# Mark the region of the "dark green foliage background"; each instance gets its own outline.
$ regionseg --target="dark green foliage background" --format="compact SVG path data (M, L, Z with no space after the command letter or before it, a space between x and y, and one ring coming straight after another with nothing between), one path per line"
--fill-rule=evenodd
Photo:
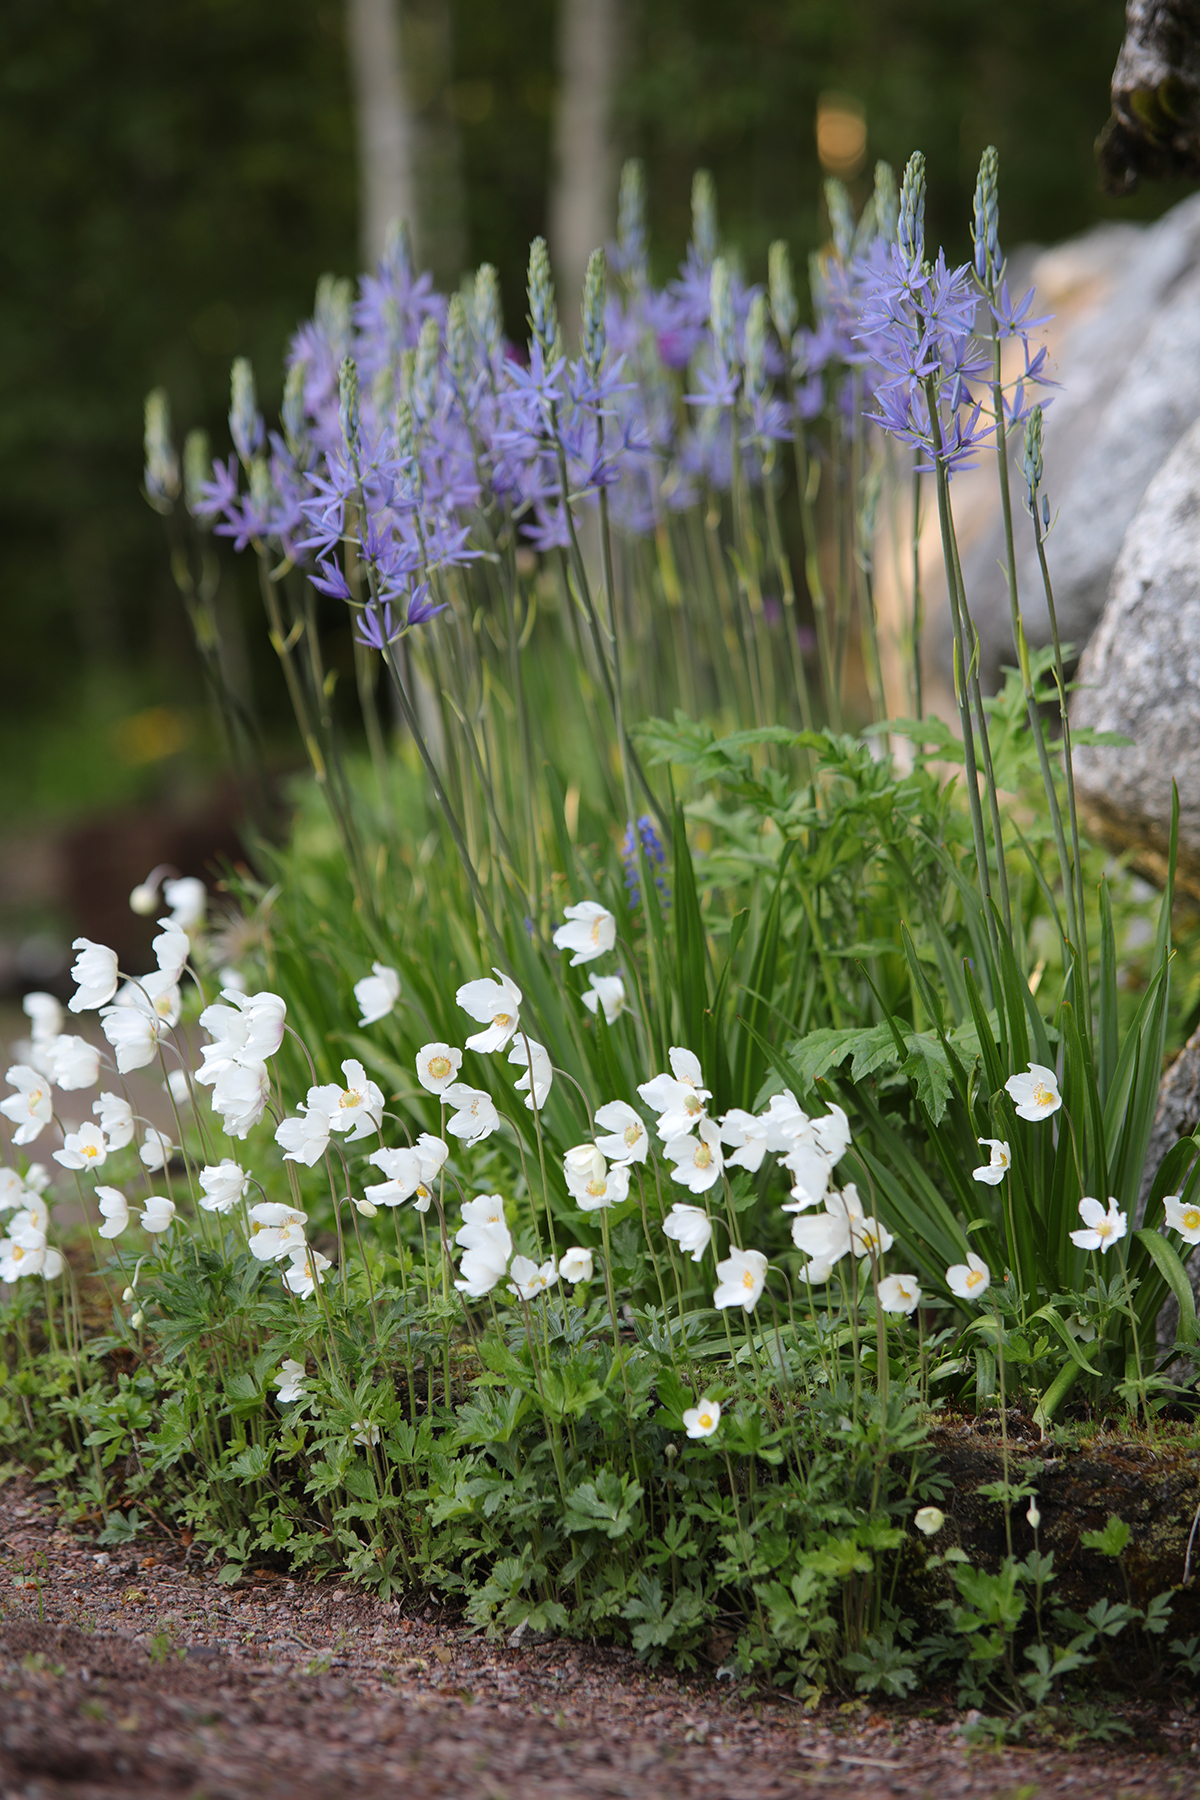
M0 12L0 699L4 743L119 682L142 681L140 704L197 693L191 646L166 566L160 527L139 496L142 395L157 382L169 387L180 427L205 423L222 446L229 358L251 355L269 408L278 402L280 353L323 271L358 269L355 156L340 4L323 0L7 0ZM900 165L914 146L929 156L931 234L964 251L971 182L983 144L1001 148L1006 241L1058 238L1114 213L1154 216L1183 190L1146 192L1120 209L1097 195L1091 151L1123 25L1121 0L743 0L631 0L620 101L621 145L647 158L656 272L665 276L685 245L691 172L700 163L715 170L726 232L758 273L771 237L786 234L800 260L824 232L812 127L818 92L832 86L858 95L868 107L871 151ZM499 264L511 328L522 318L521 278L529 236L544 226L554 74L553 0L452 0L455 69L443 100L461 128L469 257ZM228 576L253 608L252 571L229 560ZM269 708L275 675L262 664L258 679Z

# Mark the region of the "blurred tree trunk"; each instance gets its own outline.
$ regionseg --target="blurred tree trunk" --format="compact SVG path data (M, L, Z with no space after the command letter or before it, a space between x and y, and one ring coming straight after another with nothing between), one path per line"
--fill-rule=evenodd
M554 173L550 204L550 247L559 289L559 310L568 339L577 340L579 329L579 299L590 252L613 236L616 175L612 122L613 99L620 49L620 0L560 0L558 48L558 84L554 132Z
M373 269L383 251L388 229L393 220L404 219L414 233L417 224L413 164L412 121L400 59L400 36L396 0L347 0L349 62L357 130L360 191L360 234L364 266Z

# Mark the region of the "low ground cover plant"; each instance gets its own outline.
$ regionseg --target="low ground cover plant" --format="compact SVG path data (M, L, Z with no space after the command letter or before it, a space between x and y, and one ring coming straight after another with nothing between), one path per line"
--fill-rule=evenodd
M148 401L146 494L162 513L233 754L253 782L254 730L227 677L203 568L211 528L258 557L266 617L311 766L289 840L228 881L220 915L201 883L152 872L131 903L161 922L149 975L81 938L69 1011L97 1014L107 1049L72 1031L53 995L27 997L32 1036L10 1069L0 1262L8 1359L0 1422L14 1451L114 1544L165 1515L220 1554L223 1580L264 1556L397 1592L431 1586L456 1595L480 1629L584 1632L817 1695L830 1684L903 1695L925 1674L952 1669L966 1704L1041 1719L1073 1685L1127 1675L1196 1666L1196 1640L1172 1635L1169 1593L1071 1612L1040 1542L1036 1487L1007 1460L1010 1406L1048 1432L1069 1407L1154 1428L1197 1340L1186 1262L1200 1238L1200 1161L1191 1138L1145 1168L1163 1057L1197 997L1194 973L1173 977L1170 884L1139 949L1147 907L1083 840L1073 798L1065 646L1032 653L1021 625L1014 542L1023 499L1052 605L1033 296L1013 304L999 242L996 159L987 152L977 187L973 268L926 258L920 157L899 188L883 166L861 218L831 183L832 245L812 277L813 327L802 326L784 246L774 246L765 290L721 254L711 184L697 179L694 239L677 280L651 287L638 170L626 170L613 285L597 252L583 297L579 355L566 351L543 244L530 253L528 355L506 344L490 270L447 301L413 271L402 233L358 295L327 279L291 350L280 428L266 431L247 364L234 364L230 460L213 465L195 436L177 458L163 395ZM922 714L920 583L908 595L912 719L886 722L872 571L885 516L914 539L925 504L936 506L955 628L956 728ZM1015 664L1001 695L984 699L954 530L952 475L978 456L994 456L1007 527ZM998 1566L976 1566L953 1541L931 1426L947 1407L995 1412L1006 1457L990 1495L1006 1534ZM42 1144L74 1180L92 1250L55 1243ZM166 1085L173 1131L138 1118L122 1078L153 1067ZM368 752L347 749L336 689L351 675ZM1160 1347L1155 1326L1168 1295L1178 1308L1177 1341ZM99 1091L84 1124L69 1123L60 1097ZM1115 1516L1095 1553L1120 1559L1128 1530Z

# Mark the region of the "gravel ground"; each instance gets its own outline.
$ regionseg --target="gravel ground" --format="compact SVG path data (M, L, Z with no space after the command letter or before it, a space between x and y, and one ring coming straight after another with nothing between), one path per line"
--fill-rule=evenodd
M972 1749L950 1709L826 1703L812 1716L786 1699L732 1693L729 1683L647 1670L628 1654L556 1641L507 1646L472 1634L430 1605L378 1601L348 1587L259 1574L229 1589L169 1538L106 1553L60 1527L37 1490L15 1480L0 1490L0 1800L143 1800L158 1795L200 1800L313 1800L356 1795L538 1800L767 1800L768 1796L924 1797L1005 1800L1113 1800L1200 1796L1200 1710L1191 1694L1157 1711L1130 1712L1136 1748Z

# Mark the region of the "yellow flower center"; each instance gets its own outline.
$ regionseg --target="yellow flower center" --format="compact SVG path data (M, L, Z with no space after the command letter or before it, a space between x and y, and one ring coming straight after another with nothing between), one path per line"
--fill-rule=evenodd
M499 1028L506 1028L512 1022L510 1016L506 1013L499 1013L493 1017L493 1025Z
M428 1073L435 1080L444 1080L452 1071L452 1064L449 1058L439 1054L430 1058L428 1065Z
M606 1180L594 1178L587 1183L586 1191L589 1195L595 1197L603 1196L606 1191Z
M711 1414L707 1412L703 1412L699 1415L698 1422L701 1429L707 1431L712 1429L713 1423Z
M1034 1104L1040 1107L1046 1107L1053 1104L1054 1096L1039 1079L1034 1086L1032 1096Z
M976 1270L972 1270L968 1272L966 1279L966 1285L969 1289L973 1289L981 1284L984 1278L982 1272Z
M748 1269L744 1272L742 1279L742 1285L747 1289L752 1289L755 1284L755 1279L752 1271Z
M168 1018L172 1009L171 994L169 992L158 995L154 1003L156 1012L159 1017L164 1019Z
M18 1245L13 1247L12 1258L14 1262L22 1260L25 1253L22 1247Z
M1102 1239L1111 1236L1115 1228L1112 1222L1106 1216L1096 1223L1094 1228L1098 1236Z
M82 1150L85 1157L94 1158L99 1154L99 1147L90 1143L82 1146Z
M355 1108L363 1104L363 1098L359 1090L347 1089L342 1092L339 1099L339 1107L343 1109Z
M1185 1229L1189 1231L1200 1229L1200 1208L1192 1207L1183 1212L1183 1224Z
M636 1145L643 1133L643 1129L640 1123L628 1126L623 1133L623 1140L627 1147L631 1148Z
M416 1189L416 1196L421 1199L425 1199L429 1198L429 1191L423 1184L419 1183Z
M695 1116L703 1111L702 1101L693 1093L686 1097L684 1102L685 1108L689 1115Z
M701 1143L696 1151L694 1160L695 1168L706 1169L712 1163L712 1149L707 1144Z
M592 943L598 945L600 940L600 932L602 920L597 917L593 922L590 931L590 936Z

